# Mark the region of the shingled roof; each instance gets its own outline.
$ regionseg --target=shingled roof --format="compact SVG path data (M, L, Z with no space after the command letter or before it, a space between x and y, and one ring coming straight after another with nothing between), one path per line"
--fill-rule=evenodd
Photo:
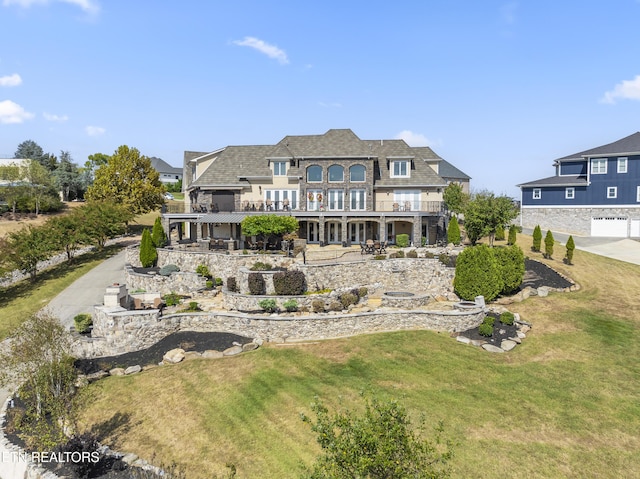
M554 176L533 181L516 185L518 187L544 187L555 186L559 187L572 186L587 186L587 178L583 175L576 175L574 176Z
M577 153L560 158L556 160L557 162L570 160L581 159L585 157L605 156L627 154L640 154L640 131L614 142L601 146Z

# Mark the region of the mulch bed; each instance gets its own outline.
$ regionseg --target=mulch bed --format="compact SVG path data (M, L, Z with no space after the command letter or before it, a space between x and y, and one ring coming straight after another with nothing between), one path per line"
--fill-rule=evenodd
M92 359L80 359L75 362L76 367L84 374L91 374L103 370L108 370L117 367L126 367L138 365L142 366L159 363L167 351L178 348L188 351L195 351L202 352L208 350L222 351L233 346L234 341L240 344L250 343L253 339L229 333L215 332L201 332L184 331L171 334L149 348L142 350L115 356Z
M544 286L561 289L570 287L574 284L565 278L550 267L538 261L529 259L525 259L525 274L520 290L529 287L536 288Z
M502 341L517 336L517 327L515 323L511 325L506 325L499 321L499 315L494 313L490 313L486 315L495 318L493 333L491 337L484 336L479 333L479 327L474 328L461 333L459 334L472 340L481 340L487 343L500 347Z

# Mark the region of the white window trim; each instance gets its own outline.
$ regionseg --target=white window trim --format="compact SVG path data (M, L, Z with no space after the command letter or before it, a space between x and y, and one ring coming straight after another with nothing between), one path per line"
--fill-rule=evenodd
M628 158L626 157L619 157L617 160L617 173L624 174L628 172ZM621 166L624 165L623 167Z
M532 195L532 199L536 200L541 199L541 188L533 188Z
M345 174L345 170L343 166L341 165L331 165L327 170L327 178L329 183L344 183ZM330 172L332 167L338 167L342 169L342 178L339 180L333 180L332 181Z
M390 164L390 177L393 178L409 178L410 176L411 166L410 167L411 163L409 160L393 160ZM405 164L406 168L406 174L395 174L395 165L398 164L403 164L401 163Z
M311 184L321 183L323 182L324 174L323 168L318 165L311 165L306 169L305 174L305 176L307 183L313 183ZM319 180L310 180L309 177L309 169L312 167L320 167L320 171L321 175Z
M617 187L613 186L611 187L607 187L607 199L613 199L617 198Z
M287 172L287 162L285 161L274 161L273 163L272 161L273 167L273 175L276 176L286 176ZM281 168L279 166L277 169L279 170L277 173L276 170L276 165L282 165L283 170L284 168L284 173L280 172Z
M349 207L351 211L362 211L366 210L366 189L351 189L349 195ZM354 208L352 207L354 200L354 196L356 204L361 207ZM358 205L359 201L357 200L360 195L362 198L362 202Z
M595 175L598 174L607 174L607 169L608 159L606 158L600 158L596 159L592 159L591 162L591 174ZM601 165L604 164L604 170L601 172L599 166L596 172L596 165Z
M344 211L345 201L345 195L343 189L330 189L327 191L326 208L329 211ZM334 207L332 207L332 196L334 204L335 203ZM341 208L340 203L342 203Z
M637 202L640 202L640 186L637 186L637 190L636 199Z
M575 199L575 188L573 187L567 187L565 190L565 199Z
M366 167L363 165L358 165L360 164L356 165L352 165L352 167L355 166L361 166L364 170L364 179L362 180L353 180L351 177L351 166L348 170L349 174L349 182L352 183L365 183L366 181L367 174Z

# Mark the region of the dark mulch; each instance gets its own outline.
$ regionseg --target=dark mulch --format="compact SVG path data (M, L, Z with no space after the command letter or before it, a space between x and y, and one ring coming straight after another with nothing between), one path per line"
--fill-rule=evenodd
M459 334L472 340L482 340L490 344L500 347L502 341L513 337L517 336L517 327L515 323L511 325L506 325L499 321L499 315L494 313L490 313L486 315L495 318L493 333L491 337L480 335L479 331L479 327L474 328L461 333Z
M522 290L528 286L534 288L545 286L553 288L566 288L570 287L574 284L546 265L537 261L529 259L525 259L525 275L520 289Z
M229 333L215 332L202 332L182 331L168 336L152 346L146 349L116 356L88 359L81 359L76 361L75 366L84 374L89 374L118 367L126 367L138 365L142 366L159 363L167 351L180 347L186 351L195 351L202 352L206 350L215 350L222 351L232 346L234 342L242 344L250 343L253 339Z

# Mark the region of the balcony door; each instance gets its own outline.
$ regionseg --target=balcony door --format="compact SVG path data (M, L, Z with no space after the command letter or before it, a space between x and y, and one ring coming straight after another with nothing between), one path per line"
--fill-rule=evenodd
M420 211L420 190L394 190L394 202L398 204L401 211Z

